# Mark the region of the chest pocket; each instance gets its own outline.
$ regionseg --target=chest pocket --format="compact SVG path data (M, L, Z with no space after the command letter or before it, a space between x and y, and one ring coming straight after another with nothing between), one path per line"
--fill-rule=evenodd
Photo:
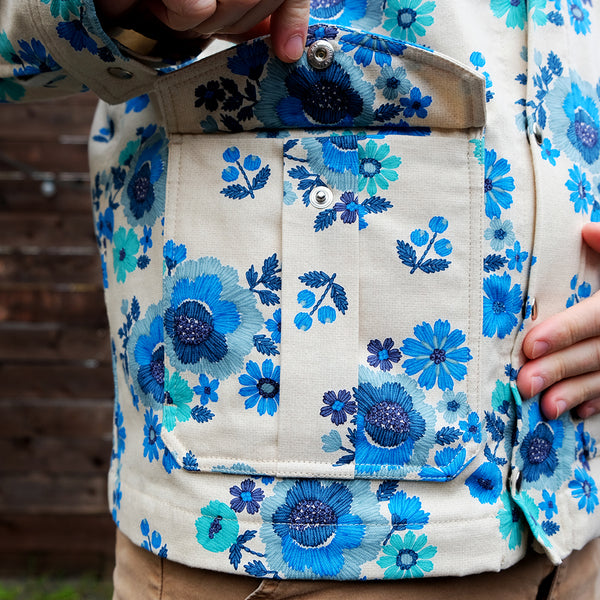
M366 67L341 43L342 31L326 41L333 53L329 67L316 69L306 57L290 66L273 59L263 39L228 51L162 80L159 87L170 140L164 239L165 268L162 303L155 313L162 316L165 367L162 439L182 468L299 477L449 480L456 477L480 450L479 348L482 326L482 256L484 81L479 75L433 52L380 38L381 59Z

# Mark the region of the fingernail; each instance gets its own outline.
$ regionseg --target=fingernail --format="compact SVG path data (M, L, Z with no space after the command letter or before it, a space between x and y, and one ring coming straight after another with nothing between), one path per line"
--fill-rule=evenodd
M532 352L532 358L534 359L547 353L549 349L549 343L542 341L537 341L533 343Z
M286 43L284 50L289 59L295 61L299 59L302 55L304 50L304 43L303 38L299 35L294 35L290 37Z
M539 376L535 376L531 378L530 398L536 395L543 390L545 386L545 382L543 378Z
M595 407L591 406L584 406L579 408L578 407L577 413L580 418L585 419L586 419L592 416L597 413L597 409Z
M565 401L563 400L559 400L555 402L556 414L555 418L557 418L564 413L567 409L567 405Z

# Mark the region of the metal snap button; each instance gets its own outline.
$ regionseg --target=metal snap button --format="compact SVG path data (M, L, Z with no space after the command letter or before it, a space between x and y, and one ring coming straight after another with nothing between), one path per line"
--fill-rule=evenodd
M330 66L333 61L334 50L332 44L325 40L318 40L309 46L307 53L307 58L309 65L318 70L323 70Z
M123 80L128 80L134 77L133 73L124 69L117 67L111 67L106 70L113 77Z
M539 125L538 123L535 123L533 130L534 137L536 141L537 144L541 146L543 141L543 131Z
M313 189L310 194L309 199L311 204L315 207L319 209L323 209L328 207L332 204L333 200L333 195L330 189L324 186L318 186Z
M536 320L538 317L538 310L537 301L535 297L531 297L531 317L532 321Z

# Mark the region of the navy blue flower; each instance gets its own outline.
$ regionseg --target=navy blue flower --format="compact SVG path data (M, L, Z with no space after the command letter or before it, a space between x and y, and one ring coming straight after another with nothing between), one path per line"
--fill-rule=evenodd
M90 36L80 20L76 19L71 21L59 23L56 29L60 38L66 39L76 51L80 51L86 49L91 53L95 55L98 53L98 48L96 43Z
M373 473L398 475L421 467L435 441L434 423L435 415L433 408L424 402L424 394L412 379L403 375L392 376L380 371L371 371L361 366L359 372L359 386L353 390L358 404L356 440L356 471L363 473Z
M260 508L260 504L264 499L264 493L262 489L256 487L256 483L252 479L247 479L241 482L240 486L232 486L229 491L234 498L230 501L230 505L233 510L239 513L243 512L245 509L250 514L254 514L258 512Z
M391 64L391 57L402 55L406 47L405 43L398 40L394 40L361 32L349 33L343 36L340 41L342 50L346 52L351 52L356 49L354 57L355 62L364 66L370 65L373 57L378 65L382 67Z
M350 481L346 484L308 479L295 480L283 480L274 486L273 495L264 500L261 510L262 521L261 536L266 546L266 556L271 568L292 577L314 577L356 579L360 576L360 566L364 563L375 559L381 547L382 538L385 534L382 526L385 521L381 516L375 494L370 492L368 481Z
M403 114L405 118L412 118L415 114L419 118L426 118L428 111L425 109L431 104L432 100L431 96L422 96L421 91L418 87L413 87L410 92L410 98L400 98L400 102L404 109Z
M520 284L515 284L511 289L511 276L506 272L502 276L491 275L484 280L483 287L485 295L483 301L483 336L492 337L496 335L501 339L510 334L518 322L516 314L521 312L522 304L522 296Z
M196 97L195 106L198 107L206 106L207 110L214 111L218 109L219 103L225 99L225 90L220 85L218 81L212 80L206 84L202 84L196 88L195 93Z
M258 80L262 74L265 65L269 58L269 48L263 40L260 39L246 44L241 44L236 47L236 54L227 58L227 64L230 71L238 75L246 76L253 80Z
M485 462L480 466L469 476L465 482L472 496L478 500L483 504L494 504L500 496L503 487L502 478L502 474L499 468L495 463Z
M363 222L363 218L366 213L365 207L360 204L356 195L351 192L344 192L340 198L341 202L336 203L333 207L333 209L341 213L340 217L343 222L347 224L355 223L358 216L360 222ZM367 226L365 222L363 226Z
M323 397L324 406L320 409L320 415L324 417L330 416L332 423L339 426L347 421L347 415L354 415L357 410L356 402L352 398L350 393L346 390L340 390L337 395L334 391L327 391Z
M367 358L368 364L375 368L378 367L383 371L388 371L392 369L392 363L397 363L401 359L402 355L399 349L394 348L394 341L390 338L386 338L383 343L379 339L371 340L367 346L367 349L370 354Z
M242 368L244 359L254 345L253 337L263 326L262 316L256 308L256 300L251 291L239 286L237 272L230 267L224 266L215 258L205 257L195 261L186 261L176 267L173 276L165 278L164 291L167 305L164 316L166 354L174 368L210 375L222 380Z
M27 43L24 39L18 42L20 49L18 53L17 61L23 66L14 70L14 75L21 78L60 70L61 68L47 51L44 46L39 40L32 38L31 43Z
M466 362L472 360L472 356L468 347L461 347L466 338L463 332L458 329L451 330L450 322L438 319L432 328L430 324L425 322L414 327L414 333L417 339L407 338L403 341L402 351L407 356L414 357L404 361L402 365L409 376L421 372L417 383L427 389L432 389L436 384L442 390L453 389L455 380L459 381L463 380L467 372Z
M338 28L334 26L322 25L315 24L308 27L306 46L310 46L314 41L322 39L336 39L338 32ZM319 10L319 6L313 6L316 4L322 5L327 11L330 7L322 0L311 0L311 14L313 14L313 9ZM337 2L333 1L335 6L343 6L345 0L340 0Z
M373 86L363 79L362 69L354 65L350 57L341 53L336 53L334 61L327 69L317 70L309 66L305 55L296 63L286 64L276 60L269 63L267 76L261 83L261 98L255 107L255 115L266 127L279 128L286 126L311 127L317 125L326 125L331 127L362 126L372 123L374 94Z

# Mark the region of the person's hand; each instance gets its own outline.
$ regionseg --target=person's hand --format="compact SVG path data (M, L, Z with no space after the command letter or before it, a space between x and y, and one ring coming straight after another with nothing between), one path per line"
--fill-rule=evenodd
M586 418L600 411L600 291L562 312L553 316L528 331L523 343L523 352L529 360L520 370L517 381L518 388L523 397L529 398L545 390L541 400L542 413L549 419L557 418L566 411L574 409L580 418ZM600 252L600 223L589 223L584 226L582 234L585 241L595 252Z
M292 62L299 59L303 51L307 33L309 13L309 0L104 0L96 0L96 7L101 18L116 22L124 15L133 13L138 10L150 11L158 20L185 39L196 37L223 37L229 39L245 39L251 36L271 32L274 53L284 62Z

